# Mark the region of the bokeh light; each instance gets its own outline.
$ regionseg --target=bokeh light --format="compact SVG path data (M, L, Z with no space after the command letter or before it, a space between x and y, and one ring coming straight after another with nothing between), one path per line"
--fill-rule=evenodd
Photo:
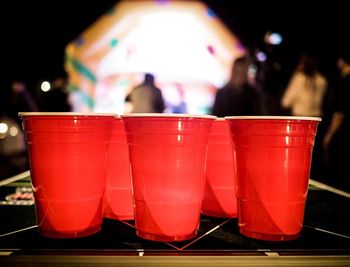
M48 92L51 88L51 86L49 82L47 81L45 81L41 83L41 90L44 92Z

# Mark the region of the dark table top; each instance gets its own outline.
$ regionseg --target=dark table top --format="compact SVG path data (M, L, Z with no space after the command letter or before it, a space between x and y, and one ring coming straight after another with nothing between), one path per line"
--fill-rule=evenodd
M30 187L30 177L23 178L0 187L0 256L0 261L6 262L9 258L4 255L18 256L25 257L39 257L72 256L98 256L105 257L124 256L204 256L236 257L235 261L240 257L272 256L301 257L308 257L317 256L321 264L321 259L330 260L329 256L337 258L339 266L350 266L350 202L349 193L322 189L316 181L316 186L310 184L305 212L304 226L300 236L297 240L278 242L264 241L248 238L239 233L236 219L215 218L207 216L201 216L200 226L196 238L186 241L169 243L148 241L137 236L132 221L120 221L108 219L104 219L101 231L91 236L73 239L59 239L47 238L40 235L35 220L35 210L32 198L11 202L10 196L17 191L26 192ZM345 261L344 265L339 264ZM327 266L328 262L323 266Z

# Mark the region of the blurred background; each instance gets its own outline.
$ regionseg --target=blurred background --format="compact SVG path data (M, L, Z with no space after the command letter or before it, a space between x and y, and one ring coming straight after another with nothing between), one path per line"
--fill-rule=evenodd
M338 77L336 62L338 51L347 45L349 20L345 1L235 1L230 0L176 1L165 0L151 1L127 1L105 0L73 1L19 1L12 0L1 6L1 54L2 74L0 80L0 180L28 169L25 144L17 111L77 111L122 113L131 111L125 98L142 80L145 72L154 74L157 87L161 88L165 104L164 112L177 113L211 114L217 91L229 82L233 61L242 56L249 58L248 79L259 95L259 112L255 115L290 115L291 111L282 107L281 99L302 55L306 53L316 58L319 70L327 81L327 89L322 102L322 122L319 133L321 138L327 128L332 114L332 88ZM347 189L346 185L332 176L327 167L327 156L317 143L317 156L313 163L313 178Z

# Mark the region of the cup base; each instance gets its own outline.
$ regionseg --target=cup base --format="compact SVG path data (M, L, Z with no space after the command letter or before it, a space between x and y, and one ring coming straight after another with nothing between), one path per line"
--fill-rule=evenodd
M174 242L187 240L196 237L197 233L197 231L195 231L187 235L175 236L160 235L152 234L137 230L136 232L137 236L141 237L141 238L154 241L165 242Z
M295 234L293 235L279 234L273 235L275 234L268 234L256 232L248 231L244 229L240 228L239 231L241 234L250 238L268 241L287 241L294 240L300 237L300 233Z
M219 212L215 212L208 210L202 210L201 213L202 214L206 216L214 217L219 218L237 218L237 213L233 213L229 214L231 213Z
M53 238L62 239L79 238L89 236L98 232L101 230L101 226L99 225L98 225L86 229L82 231L76 232L58 232L39 228L39 233L44 236L46 237Z
M105 212L103 217L106 218L116 220L134 220L134 214L129 214L117 215L111 212Z

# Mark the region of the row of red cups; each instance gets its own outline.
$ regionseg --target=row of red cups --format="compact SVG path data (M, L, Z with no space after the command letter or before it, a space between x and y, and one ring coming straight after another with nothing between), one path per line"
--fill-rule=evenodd
M229 117L222 119L207 115L167 114L131 114L118 117L110 114L52 113L20 113L27 139L32 181L36 202L36 213L40 233L48 237L61 238L81 237L100 231L103 217L125 220L135 219L136 234L142 238L159 241L179 241L195 237L199 224L200 213L218 217L237 217L237 195L238 197L238 220L240 232L249 237L268 240L285 240L297 238L301 231L313 143L319 118L292 117Z
M209 134L208 143L205 173L205 187L202 205L202 214L215 217L228 218L233 218L237 217L237 202L235 197L235 166L233 145L227 122L222 118L218 118L212 123L210 135ZM134 215L130 165L128 144L123 121L120 117L114 121L112 128L107 160L107 182L105 198L104 217L113 219L126 220L134 220ZM175 162L177 159L170 158L171 162Z

